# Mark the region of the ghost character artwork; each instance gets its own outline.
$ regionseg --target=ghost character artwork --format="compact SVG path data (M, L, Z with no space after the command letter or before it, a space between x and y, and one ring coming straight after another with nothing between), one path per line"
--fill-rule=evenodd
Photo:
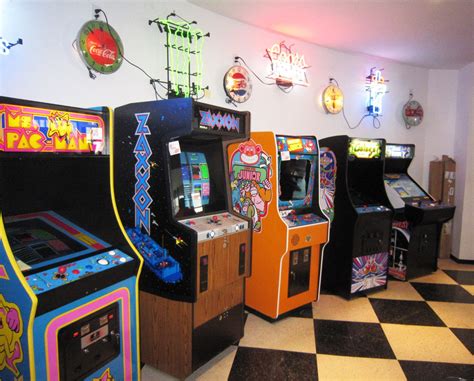
M23 361L23 353L20 340L23 333L23 323L17 305L5 301L4 297L0 293L0 371L4 370L5 368L12 372L15 377L19 376L20 372L16 365L18 363Z
M254 232L261 232L262 228L262 219L268 214L268 205L272 198L272 186L270 180L272 176L271 162L271 158L267 153L263 151L261 145L257 144L251 140L240 144L238 148L232 155L230 162L230 168L229 172L231 177L232 203L235 211L252 219L252 223Z

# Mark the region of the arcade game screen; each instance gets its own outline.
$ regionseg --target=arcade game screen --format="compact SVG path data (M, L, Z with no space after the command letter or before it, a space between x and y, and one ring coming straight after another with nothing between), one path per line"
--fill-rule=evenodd
M11 247L16 259L29 266L34 266L50 260L82 251L88 249L86 247L37 217L32 219L13 221L6 224L6 229L9 239Z
M403 198L422 197L427 197L427 194L420 188L405 174L386 174L385 177L385 183L395 190L399 195L399 196Z
M302 200L306 197L308 189L308 183L311 171L311 162L308 160L301 160L291 159L287 161L281 161L280 174L280 201L291 201Z
M225 209L225 194L216 190L213 180L218 177L219 165L223 166L222 159L215 158L208 150L198 151L195 147L188 150L184 150L178 155L171 156L171 182L172 210L174 217L181 218L207 213L215 212ZM221 187L225 190L224 182ZM223 173L223 167L220 171Z

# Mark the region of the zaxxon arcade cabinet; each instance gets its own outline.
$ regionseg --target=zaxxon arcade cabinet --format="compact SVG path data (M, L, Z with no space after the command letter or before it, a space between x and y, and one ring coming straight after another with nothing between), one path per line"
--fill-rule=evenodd
M326 173L326 178L331 180L322 183L322 187L327 187L326 197L334 194L334 203L326 200L326 204L334 206L330 240L325 250L322 280L322 288L348 298L377 289L386 288L388 272L388 258L390 243L390 236L393 211L387 206L390 205L385 192L383 179L385 144L384 139L362 139L345 136L336 136L320 140L321 151L324 158L324 166L335 171L331 176Z
M184 378L228 346L239 340L243 335L244 279L249 273L250 235L249 223L232 211L229 197L226 146L230 142L248 139L250 114L199 103L189 98L130 104L116 109L116 135L114 139L116 165L121 167L115 176L119 213L132 242L144 258L145 264L140 283L140 300L142 361L177 377Z
M432 273L437 269L438 248L442 224L450 220L454 215L455 207L438 203L407 174L408 168L414 157L415 146L411 144L386 144L385 171L385 180L387 195L395 211L391 242L391 254L389 262L389 274L395 278L402 280L406 280Z
M1 173L0 258L0 379L5 380L137 380L139 376L137 309L138 276L141 260L133 254L119 227L114 212L110 189L108 142L110 111L105 108L89 110L0 97L0 169Z
M251 134L251 141L228 147L233 209L242 215L252 219L253 230L252 251L252 274L246 281L246 305L271 319L275 319L288 312L316 300L319 294L319 282L322 248L328 239L328 221L319 207L319 152L317 140L312 136L290 136L276 135L272 132L256 132Z

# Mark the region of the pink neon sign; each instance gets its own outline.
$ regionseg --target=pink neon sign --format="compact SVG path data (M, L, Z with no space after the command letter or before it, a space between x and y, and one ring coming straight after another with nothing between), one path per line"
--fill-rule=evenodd
M267 77L275 80L277 85L288 87L295 85L309 86L309 85L306 75L306 70L309 66L306 64L304 55L300 55L299 53L293 53L290 46L289 48L284 42L274 44L271 48L267 49L265 57L269 58L271 62L271 74Z

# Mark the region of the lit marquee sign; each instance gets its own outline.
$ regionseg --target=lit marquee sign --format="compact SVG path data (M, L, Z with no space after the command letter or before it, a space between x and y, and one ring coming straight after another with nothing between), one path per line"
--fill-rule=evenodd
M222 116L221 112L214 113L209 110L199 110L200 115L201 119L199 125L200 129L209 129L222 131L235 133L239 133L240 119L231 114L226 113Z
M306 75L306 70L309 66L306 64L304 56L297 53L293 53L290 46L289 48L284 42L274 44L271 48L267 49L265 57L269 58L271 62L271 74L267 77L275 80L276 84L280 86L289 87L296 85L308 86L309 84Z
M368 102L367 109L370 115L375 115L373 116L381 115L382 111L382 99L384 95L387 91L387 87L385 83L389 80L385 80L380 71L384 69L378 70L374 67L370 70L370 75L366 77L366 91L368 91Z
M355 139L351 139L349 146L348 153L349 155L357 158L366 159L377 159L381 157L382 149L382 142L379 140L371 140Z

